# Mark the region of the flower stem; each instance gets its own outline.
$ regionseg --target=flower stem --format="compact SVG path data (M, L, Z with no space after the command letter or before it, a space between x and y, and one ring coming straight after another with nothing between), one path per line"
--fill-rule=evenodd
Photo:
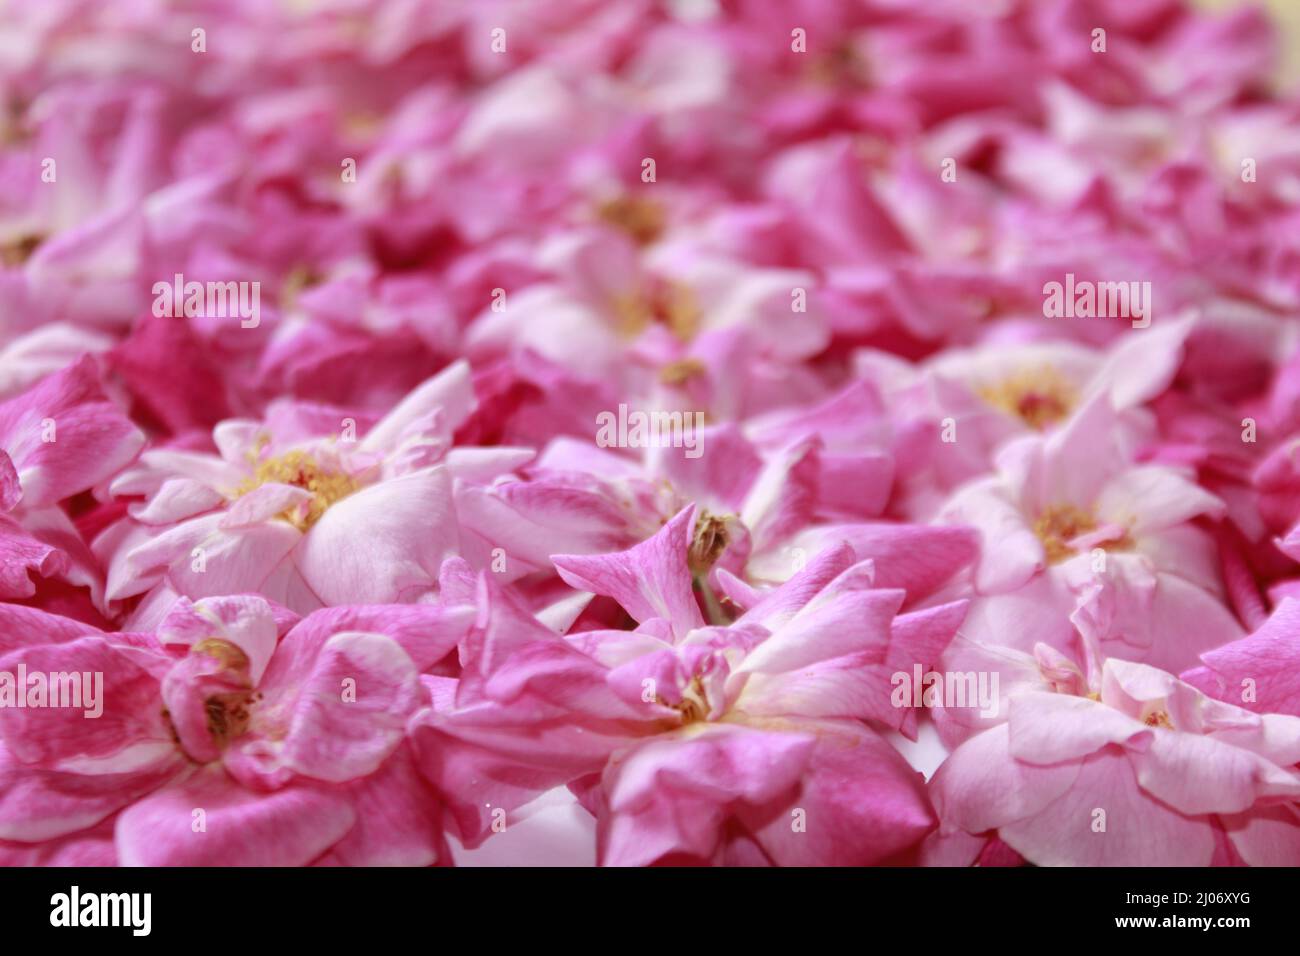
M694 584L700 595L708 623L714 626L728 626L731 622L730 616L724 609L720 601L709 584L706 576L700 575L694 577Z

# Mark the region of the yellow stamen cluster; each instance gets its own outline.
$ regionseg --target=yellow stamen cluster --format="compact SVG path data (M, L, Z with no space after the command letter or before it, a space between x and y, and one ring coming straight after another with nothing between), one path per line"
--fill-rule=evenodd
M696 674L683 692L681 701L675 705L668 705L662 697L656 696L656 702L663 706L670 706L680 714L683 725L699 722L706 719L711 709L707 699L707 695L700 677Z
M251 708L262 696L253 688L249 679L249 658L238 646L224 639L213 637L195 643L189 653L207 655L220 663L222 668L247 686L237 690L211 694L203 701L208 731L219 745L223 746L242 735L248 728L251 718ZM164 715L170 723L170 716L164 708Z
M624 232L640 245L648 245L658 239L664 230L666 217L662 205L651 199L626 195L622 195L601 202L596 209L596 217L602 222Z
M687 358L670 362L661 367L659 374L659 379L662 384L672 386L681 385L695 377L705 374L707 370L705 365L700 360L693 358Z
M872 83L869 63L851 43L842 42L834 44L825 54L811 56L804 72L807 82L813 85L839 89L864 87Z
M1156 709L1146 714L1143 719L1143 723L1147 726L1152 727L1158 727L1166 729L1175 729L1174 725L1167 711L1160 709Z
M1041 513L1034 525L1034 532L1042 544L1049 562L1055 564L1072 556L1075 552L1068 544L1070 540L1096 529L1097 522L1089 512L1072 505L1051 506Z
M645 298L638 292L616 295L610 304L615 317L618 332L626 338L633 338L642 333L652 320L652 313Z
M247 730L251 717L250 705L255 702L256 694L250 690L215 694L205 699L204 703L208 729L215 741L223 746L230 741L239 737Z
M24 265L39 246L43 240L42 236L31 234L25 234L0 243L0 263L7 267L14 268Z
M662 289L657 302L657 315L680 340L687 342L693 340L699 329L702 313L692 289L682 283L668 282Z
M238 671L248 669L250 663L248 657L239 647L228 641L218 638L208 638L194 644L191 648L190 653L197 654L205 654L217 660L225 669Z
M728 529L729 517L713 515L706 510L701 510L695 522L693 537L688 550L688 565L693 576L700 579L707 574L725 551L730 541L730 534Z
M627 337L634 337L646 329L652 321L660 321L680 340L686 342L692 341L699 330L702 314L695 295L689 286L675 281L666 281L641 290L615 297L611 304L621 333Z
M299 294L319 284L324 280L325 276L309 266L299 265L293 268L285 278L280 290L280 308L286 312L291 311L296 305Z
M287 509L278 516L304 531L314 525L329 507L358 490L360 483L349 474L328 470L320 465L310 456L300 450L292 450L281 455L256 462L254 475L242 482L235 495L242 496L268 483L282 483L307 490L313 496L304 509L298 507Z
M852 144L853 154L860 163L870 169L886 169L893 160L894 148L889 140L871 133L861 133L855 137Z
M1019 372L998 382L977 389L979 396L988 403L1016 417L1035 430L1042 430L1067 417L1077 401L1075 389L1055 370L1047 366Z
M1034 525L1034 532L1042 544L1048 561L1054 564L1072 557L1077 551L1068 544L1073 539L1097 529L1098 523L1095 517L1087 510L1071 505L1050 506L1041 512ZM1096 543L1095 547L1108 551L1132 549L1133 540L1126 533L1118 538Z
M19 98L11 96L8 101L0 104L0 147L12 147L19 146L30 141L32 137L32 129L26 118L29 104Z
M377 112L369 111L357 111L343 115L342 124L343 131L347 136L362 140L371 140L381 133L383 126L383 116Z

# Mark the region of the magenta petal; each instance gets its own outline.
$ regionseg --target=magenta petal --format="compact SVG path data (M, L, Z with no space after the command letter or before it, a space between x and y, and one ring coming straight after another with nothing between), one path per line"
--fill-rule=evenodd
M4 450L0 448L0 513L9 512L17 505L22 496L22 487L12 460Z
M920 842L935 827L937 819L929 803L922 776L910 768L897 751L877 735L852 721L807 723L806 728L819 736L796 796L755 831L757 839L778 866L830 865L861 866L876 864Z
M180 752L170 748L159 753L159 759L127 772L86 774L54 770L17 763L6 748L0 747L0 839L26 843L42 842L81 831L105 819L118 810L161 786L184 769L186 764Z
M414 663L396 642L381 634L357 632L335 633L316 649L305 634L296 630L284 639L259 689L265 697L255 708L250 732L239 744L240 756L265 764L268 772L280 766L320 780L342 782L362 777L375 771L402 741L407 722L420 702L419 682Z
M134 770L137 760L131 748L138 745L171 745L171 735L161 709L159 678L170 662L158 652L112 643L105 637L91 636L68 642L26 648L0 658L0 671L16 673L21 665L30 673L87 675L103 712L96 718L87 718L87 701L83 698L81 707L0 707L0 732L12 753L21 761L49 764L81 758L93 758L102 762L102 773L116 763Z
M356 814L346 796L324 788L293 786L269 793L255 793L238 786L219 766L202 769L186 780L163 789L131 805L117 820L115 838L122 866L303 866L313 861L349 832L356 820Z
M695 514L695 506L687 506L651 538L627 551L603 555L553 555L552 559L561 577L572 586L614 598L640 623L659 618L670 621L679 640L704 622L692 590L687 557Z
M67 557L53 546L32 536L23 527L4 515L0 515L0 598L21 598L30 597L36 593L36 587L30 575L33 571L40 577L52 577L61 573L68 567Z
M20 647L44 644L62 643L102 633L96 628L69 618L49 613L38 608L0 602L0 654L5 654Z
M772 731L734 725L709 725L697 733L656 739L630 751L606 770L604 781L610 813L600 826L602 865L645 865L673 852L708 859L718 840L717 823L732 800L761 806L783 794L799 780L814 747L814 738L795 725Z
M0 405L0 444L9 454L23 487L24 502L30 507L53 503L90 487L111 476L134 458L144 444L144 436L103 393L93 359L85 356L23 394ZM54 441L47 434L50 422L54 428Z
M1216 688L1215 696L1252 711L1282 713L1300 716L1300 600L1288 598L1283 600L1264 624L1250 636L1204 653L1200 656L1222 690Z
M417 773L409 747L403 745L377 771L347 786L356 812L356 824L332 849L324 862L350 866L426 866L450 860L442 823L442 810L437 794Z

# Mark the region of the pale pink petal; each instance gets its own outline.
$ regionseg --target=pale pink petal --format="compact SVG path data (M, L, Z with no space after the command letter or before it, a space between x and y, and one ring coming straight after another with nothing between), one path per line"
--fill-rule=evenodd
M1129 468L1108 482L1097 497L1095 504L1098 519L1111 521L1128 528L1131 534L1138 535L1180 524L1200 515L1219 516L1224 510L1223 501L1203 490L1188 478L1166 467L1152 465Z
M1010 699L1008 716L1010 754L1020 761L1043 765L1081 759L1112 744L1138 749L1148 747L1155 732L1138 721L1098 701L1066 694L1027 692Z
M197 480L186 478L173 478L165 481L146 503L130 505L129 511L133 518L145 524L164 525L187 519L216 508L226 500L220 492Z
M778 586L764 591L752 591L748 609L736 623L756 624L773 631L778 630L791 620L832 581L849 568L862 562L855 561L854 551L846 544L841 542L815 552L807 564ZM865 574L865 568L860 565L857 575Z
M1145 793L1138 785L1126 756L1107 751L1089 757L1078 769L1077 782L1038 813L1000 827L1000 837L1030 862L1042 866L1208 866L1214 851L1214 837L1209 819L1182 815ZM1045 768L1035 768L1035 775L1050 772Z
M893 590L872 590L850 586L844 579L855 575L856 566L847 570L802 610L746 656L736 673L776 673L789 672L812 664L872 649L877 660L883 661L890 633L890 626L904 599L904 592Z
M1246 813L1220 817L1234 848L1249 866L1294 867L1300 865L1300 812L1293 803L1256 808Z
M36 593L36 586L31 576L33 572L41 578L58 576L68 568L68 558L51 545L32 536L20 525L4 515L0 515L0 598L19 598L30 597Z
M1264 797L1300 799L1300 775L1284 769L1249 751L1208 736L1163 730L1155 733L1148 747L1129 756L1139 783L1149 794L1186 815L1243 812Z
M417 437L411 432L433 411L441 411L439 423L444 435L448 435L460 425L473 409L474 401L469 364L458 360L414 390L367 433L359 446L361 451L390 454L396 451L404 438Z
M370 603L395 603L415 597L420 591L432 588L443 560L457 551L458 531L450 478L443 467L419 471L370 486L332 505L306 535L294 553L295 563L312 591L327 605Z
M0 602L0 654L7 654L11 651L26 646L68 642L87 636L102 636L102 632L92 626L72 619L49 613L38 608Z
M1130 337L1122 337L1117 346L1111 350L1102 366L1089 383L1090 390L1107 391L1116 409L1124 409L1143 404L1158 395L1169 386L1182 360L1182 346L1195 325L1194 318L1180 321L1159 323Z
M299 639L323 642L329 635L347 631L362 631L382 634L392 639L404 650L419 670L423 671L445 658L466 635L476 618L476 608L467 605L411 604L407 605L386 605L350 606L320 609L305 618L295 628Z
M809 523L815 509L820 467L820 439L810 438L791 445L772 457L757 475L741 507L740 518L750 533L756 550L761 550L786 538Z
M1009 498L1005 490L992 480L974 485L955 495L944 509L940 519L946 523L970 526L980 535L980 558L976 573L976 586L981 593L1001 593L1018 589L1046 566L1046 556L1042 544L1027 524L1019 504Z
M1253 711L1282 713L1300 716L1300 600L1286 597L1260 629L1248 637L1205 652L1200 656L1215 678L1214 696Z
M1009 727L1003 724L976 735L955 750L930 780L930 794L944 827L959 829L972 834L979 834L1039 814L1064 794L1074 790L1079 774L1079 765L1071 762L1042 767L1019 762L1010 755Z
M236 499L222 515L218 524L220 530L230 530L243 528L266 522L285 512L304 514L306 507L313 499L312 493L306 489L286 484L269 482Z

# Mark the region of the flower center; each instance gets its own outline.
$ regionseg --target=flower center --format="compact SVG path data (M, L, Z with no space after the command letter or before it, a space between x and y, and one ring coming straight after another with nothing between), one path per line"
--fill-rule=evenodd
M32 131L26 120L28 104L19 98L11 95L6 102L0 104L0 146L11 147L21 145L32 140Z
M33 234L25 234L0 243L0 261L4 266L13 268L23 266L41 244L44 237Z
M225 669L238 671L242 670L246 671L250 665L247 655L236 645L228 641L214 637L205 639L194 644L189 653L204 654L218 661Z
M191 647L190 655L203 655L216 661L220 667L221 682L234 689L214 692L202 699L207 731L215 744L221 749L248 729L251 717L251 707L263 696L252 687L248 677L250 662L248 656L236 645L226 640L214 637L199 641ZM178 743L185 746L173 725L172 732ZM170 716L164 708L164 714L170 722Z
M1162 708L1154 707L1145 713L1142 719L1145 725L1151 727L1158 727L1166 729L1176 729L1170 716L1166 710Z
M598 220L624 232L640 245L647 245L653 242L662 234L665 223L664 211L661 205L653 200L627 195L622 195L602 201L595 210Z
M1034 531L1043 546L1049 563L1055 564L1072 556L1076 551L1068 544L1071 540L1096 528L1098 523L1089 513L1072 505L1050 506L1040 515L1035 524Z
M979 396L988 403L1017 418L1035 430L1041 430L1064 419L1074 407L1077 397L1072 386L1052 368L1044 366L1019 372L991 385L987 385L977 389Z
M330 506L361 488L359 481L346 473L325 468L310 456L299 450L292 451L257 462L254 474L239 486L235 496L242 496L267 483L287 484L310 492L312 496L305 509L298 507L287 509L278 516L304 531L314 525Z
M682 725L704 721L711 710L703 683L699 675L695 675L683 691L681 701L672 707L681 715ZM658 703L665 704L661 698Z
M1034 525L1034 533L1042 544L1049 563L1056 564L1073 556L1084 548L1071 543L1076 539L1098 530L1101 526L1090 511L1068 504L1048 507L1041 512ZM1115 524L1102 529L1091 541L1083 543L1092 548L1100 548L1107 551L1131 549L1134 543L1125 529Z
M325 276L310 266L306 265L298 265L293 267L284 280L280 292L280 307L282 311L289 312L296 306L299 295L304 291L310 289L324 281Z
M835 44L825 53L813 56L804 72L805 79L812 85L837 89L861 88L871 83L871 73L868 63L851 43L841 42Z
M654 282L648 289L640 289L615 297L612 305L620 332L627 337L635 337L655 321L662 323L681 341L690 342L698 332L702 313L693 290L685 284L674 281Z
M686 358L669 362L661 367L659 373L659 379L662 384L670 386L680 386L695 377L706 374L707 368L701 361L695 358Z
M223 747L230 741L239 737L247 730L251 716L250 707L257 699L257 693L250 690L215 694L209 697L204 702L208 729L216 743Z
M725 551L730 541L730 534L728 530L729 516L718 516L702 509L695 523L693 537L688 552L688 566L695 579L701 579L706 576L716 562Z

